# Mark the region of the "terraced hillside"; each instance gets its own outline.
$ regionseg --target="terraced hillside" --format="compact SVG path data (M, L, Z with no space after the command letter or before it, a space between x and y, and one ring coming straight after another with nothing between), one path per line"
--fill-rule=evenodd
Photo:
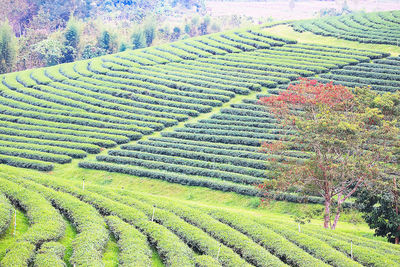
M300 32L309 31L322 36L331 36L357 42L364 43L386 44L399 46L400 42L400 31L399 27L400 19L400 11L396 10L397 11L382 12L349 14L344 16L328 17L320 19L314 19L303 21L295 21L292 25L295 30Z
M284 64L276 61L272 62L270 67L260 68L264 70L247 81L243 81L240 77L233 82L223 81L224 74L217 73L205 75L198 71L180 70L164 73L160 70L169 62L180 62L180 68L195 69L192 64L200 67L208 63L212 55L232 55L232 59L225 64L235 67L233 54L244 57L243 52L274 46L281 46L290 41L269 36L259 31L254 30L203 37L164 46L123 53L75 63L5 75L1 75L0 94L0 162L14 166L32 168L49 172L53 167L52 162L62 164L70 162L72 158L83 158L89 153L98 153L104 148L110 148L133 140L137 140L146 135L207 112L227 102L237 94L248 94L253 90L261 90L261 86L275 87L278 82L286 82L300 74L312 73L303 68L285 69ZM273 70L281 70L288 73L284 75L259 76Z
M262 141L277 140L283 137L282 130L276 128L276 122L271 113L261 106L253 99L246 103L233 104L229 107L222 108L208 118L200 120L194 123L187 123L182 127L175 127L173 131L161 131L161 137L152 137L138 141L134 144L121 145L119 149L108 150L108 155L103 154L96 157L99 162L83 161L79 163L80 167L124 173L145 177L165 180L172 182L190 185L202 186L225 191L231 191L248 195L257 195L259 191L253 186L271 176L265 170L271 167L266 165L266 155L258 151ZM260 86L266 86L258 77L279 82L284 89L289 81L299 76L310 76L323 73L362 62L368 62L372 59L380 58L387 55L383 53L322 46L316 45L292 44L273 48L220 56L214 56L203 60L177 63L170 63L159 67L159 72L166 73L177 72L184 76L188 65L196 67L194 71L204 73L204 78L215 73L226 74L220 78L221 82L230 83L231 77L239 77L248 81L248 77L252 78L254 82L260 81ZM305 158L305 154L294 150L288 157ZM280 89L267 89L271 93Z
M300 76L312 77L324 82L332 81L351 86L370 85L379 92L394 92L399 89L400 59L387 52L299 42L269 34L266 30L257 28L204 36L174 43L46 68L8 74L0 76L0 266L285 266L400 266L400 247L372 238L373 233L363 224L346 228L341 225L334 231L323 230L318 219L300 228L289 215L292 211L285 209L283 214L277 214L266 209L248 207L258 205L254 184L270 178L272 166L267 164L267 156L259 151L260 143L281 138L286 132L279 128L272 114L257 102L260 97L284 90ZM294 149L285 155L300 161L309 155ZM290 194L280 196L281 200L297 202L303 198ZM318 210L321 199L309 197L308 204ZM301 204L287 203L297 212Z
M23 266L32 261L37 266L64 266L63 260L65 247L57 241L65 234L66 223L76 226L77 234L73 242L68 244L73 252L68 259L70 264L78 266L103 266L102 254L108 241L110 231L116 238L119 248L119 265L124 266L151 266L151 246L155 247L166 266L331 266L395 266L400 264L399 248L395 245L346 234L339 234L317 228L303 227L303 233L298 233L296 224L274 218L262 217L209 207L189 205L166 198L140 193L97 186L86 186L84 191L79 185L61 179L51 180L40 178L23 179L11 177L7 179L0 178L0 193L24 210L31 223L30 227L14 241L1 261L1 266ZM2 196L1 201L7 205L1 205L2 229L11 218L11 205ZM353 260L349 257L352 248Z

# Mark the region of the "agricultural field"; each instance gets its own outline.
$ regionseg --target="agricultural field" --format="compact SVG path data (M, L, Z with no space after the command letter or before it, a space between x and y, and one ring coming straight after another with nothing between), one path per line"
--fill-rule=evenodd
M324 36L331 36L348 40L355 41L362 43L366 43L387 44L399 46L400 40L400 34L398 26L400 21L400 11L393 11L391 12L357 13L338 17L330 17L305 21L299 21L292 24L294 29L299 32L310 31L316 34Z
M400 19L399 11L350 15L329 19L275 23L187 39L166 45L127 51L83 61L1 75L0 92L0 266L400 266L400 247L375 236L364 222L354 225L344 220L335 231L322 229L320 217L316 216L310 223L300 226L290 217L305 205L319 211L323 199L313 196L307 197L308 204L302 204L304 196L293 194L279 195L269 207L259 207L259 192L255 185L271 178L274 167L260 148L262 143L280 139L288 134L281 128L270 110L259 104L259 98L282 92L301 76L353 87L369 86L379 93L396 92L400 86L400 59L395 41ZM302 162L310 155L294 148L284 156ZM309 31L316 33L307 42ZM338 32L330 32L332 22Z

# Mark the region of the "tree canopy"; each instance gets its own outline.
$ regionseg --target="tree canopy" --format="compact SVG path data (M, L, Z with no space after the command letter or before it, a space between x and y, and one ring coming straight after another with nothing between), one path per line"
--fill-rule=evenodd
M381 180L385 177L388 163L393 161L393 143L398 137L399 131L393 118L385 115L383 107L374 107L369 104L379 101L380 96L371 92L370 88L356 89L351 89L341 85L325 84L312 80L301 78L299 82L277 95L261 98L260 103L265 105L272 110L275 117L279 120L283 138L277 142L264 143L263 147L266 152L275 155L270 159L276 162L276 178L260 186L268 196L269 190L280 191L295 191L299 193L310 195L320 195L325 200L324 228L336 229L343 203L347 200L362 186L367 186ZM309 158L305 160L293 160L285 155L291 152L300 150L308 153ZM334 202L336 204L333 224L331 220L331 209Z

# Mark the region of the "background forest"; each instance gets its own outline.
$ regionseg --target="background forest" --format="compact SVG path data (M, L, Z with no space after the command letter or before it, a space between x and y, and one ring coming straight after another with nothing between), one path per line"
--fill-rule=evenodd
M219 31L240 26L244 24L262 23L262 20L255 21L250 17L244 17L236 15L213 18L207 15L206 8L203 0L154 0L128 1L110 0L106 1L86 0L71 0L61 1L39 0L0 0L0 18L7 18L2 24L0 32L0 44L2 44L2 67L0 67L0 73L54 65L81 59L87 59L128 49L135 49ZM4 64L7 62L13 62L13 64Z

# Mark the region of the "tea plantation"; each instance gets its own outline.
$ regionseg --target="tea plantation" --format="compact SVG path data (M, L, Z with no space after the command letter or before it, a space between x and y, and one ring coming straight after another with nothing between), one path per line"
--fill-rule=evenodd
M364 225L354 227L345 222L335 231L323 230L318 219L300 228L288 215L249 206L247 202L257 200L259 193L254 185L272 177L270 156L260 151L261 143L279 139L285 135L270 111L257 103L260 97L278 93L300 77L312 77L322 82L331 82L351 86L369 86L381 93L398 91L400 84L400 58L389 50L362 49L297 41L287 36L269 33L268 29L280 25L288 25L299 31L311 31L319 35L332 36L352 41L396 45L400 16L400 11L349 15L327 19L278 23L192 38L165 45L130 51L62 65L7 74L0 77L0 266L296 266L400 266L400 247L372 237L372 231ZM305 160L309 155L294 148L285 156L300 161ZM277 198L298 203L303 197L288 193ZM322 200L317 197L309 197L310 206L317 207ZM301 205L292 203L295 210Z

